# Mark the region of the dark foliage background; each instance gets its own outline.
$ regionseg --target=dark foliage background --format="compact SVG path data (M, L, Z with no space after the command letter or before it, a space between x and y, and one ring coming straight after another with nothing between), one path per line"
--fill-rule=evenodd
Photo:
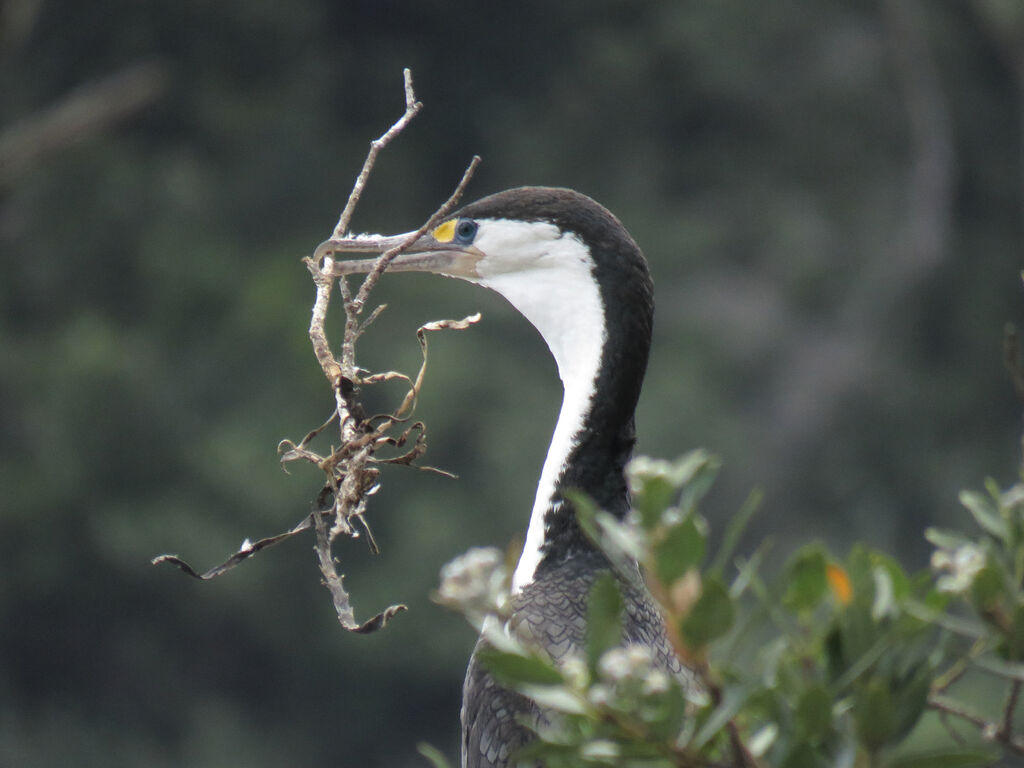
M319 423L331 403L306 335L313 287L299 259L329 233L369 141L402 112L401 67L412 67L425 112L383 157L355 222L368 231L411 230L447 196L473 152L485 158L469 197L521 184L568 185L595 196L618 214L647 252L658 287L656 346L639 415L640 451L671 457L700 444L724 456L727 467L707 512L721 521L755 484L766 488L766 504L749 541L772 534L783 552L815 536L840 548L859 538L923 567L922 528L957 518L956 491L992 473L1006 483L1017 467L1020 418L1001 363L1002 324L1021 317L1024 10L1016 0L697 2L610 0L505 3L435 2L4 0L0 15L0 764L15 766L423 765L414 744L426 738L455 755L461 678L473 633L428 601L440 565L473 544L504 544L522 531L560 396L553 364L532 329L495 296L425 275L385 278L376 297L392 304L363 344L364 365L414 371L420 355L412 331L426 320L484 311L480 327L432 339L432 366L418 415L430 424L430 462L460 473L458 482L395 468L370 512L384 554L371 559L360 541L338 548L361 618L399 600L412 609L379 636L348 636L338 628L306 540L290 543L207 585L147 562L165 550L210 565L250 538L280 532L303 516L318 480L312 471L280 472L274 447ZM155 68L148 100L130 117L41 148L39 130L22 128L80 87L143 61Z

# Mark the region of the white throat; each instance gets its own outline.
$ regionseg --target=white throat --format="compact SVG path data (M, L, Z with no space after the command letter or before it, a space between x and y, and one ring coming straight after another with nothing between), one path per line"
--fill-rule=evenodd
M486 256L476 265L481 278L475 281L502 294L540 333L555 359L564 390L562 406L540 477L523 551L513 576L513 591L518 592L532 580L541 558L544 535L544 517L590 406L605 340L604 307L593 272L594 265L587 248L577 236L563 232L550 223L501 220L484 221L474 243Z

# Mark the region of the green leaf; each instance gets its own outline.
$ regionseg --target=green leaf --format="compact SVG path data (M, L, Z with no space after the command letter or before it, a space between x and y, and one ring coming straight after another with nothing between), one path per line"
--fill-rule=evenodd
M831 670L834 680L833 685L835 689L840 691L844 689L870 670L873 665L884 655L887 649L887 638L881 638L869 647L855 649L860 652L855 654L854 649L843 647L843 635L837 631L829 634L827 642L830 647L830 655L835 654L835 659L830 659L830 665L834 665Z
M530 765L542 761L553 768L564 768L578 764L578 755L579 745L573 741L562 741L566 738L556 730L544 728L538 730L539 737L530 741L512 753L510 764L515 766Z
M627 467L633 506L639 514L644 528L651 531L658 525L663 511L671 505L683 483L687 482L706 459L706 455L701 449L685 455L674 462L653 459L643 456L635 457Z
M633 561L642 561L646 559L645 538L642 531L635 526L621 521L598 507L589 496L574 490L568 490L565 495L575 508L577 522L584 533L617 567L624 566Z
M517 687L518 691L535 702L543 708L573 715L584 715L589 711L586 702L576 693L563 685L542 685L522 684Z
M783 601L790 608L796 611L806 611L814 608L824 597L828 588L826 571L827 563L825 555L819 544L812 544L803 547L795 553L787 567L787 586Z
M575 507L577 521L580 527L591 541L598 544L600 536L595 517L599 509L589 495L574 489L566 489L565 496Z
M892 739L895 729L895 710L892 694L885 681L873 677L863 685L858 687L854 695L854 716L858 738L870 752L874 752L885 745Z
M936 589L930 589L924 596L921 603L917 603L926 609L935 612L942 613L946 611L952 601L953 597L949 592L940 592ZM909 599L907 604L915 602Z
M1007 597L1007 584L1001 568L989 559L989 563L978 571L971 583L971 598L976 608L983 614L992 610L1004 603Z
M835 624L824 636L823 649L828 677L833 684L844 675L847 670L847 661L843 644L841 628ZM840 686L836 685L836 690L843 690Z
M775 723L768 723L762 727L751 736L748 741L748 747L751 753L755 757L762 757L775 742L779 734L779 726Z
M682 620L680 628L685 640L690 647L697 648L704 646L728 632L735 620L735 608L727 589L720 580L712 577L703 582L701 594L688 615Z
M992 498L996 500L999 505L1006 507L1012 507L1020 505L1024 502L1024 484L1018 483L1003 491L1000 487L997 481L990 477L985 479L985 486Z
M1024 664L1003 661L999 659L988 656L981 656L971 660L973 665L979 668L998 676L1011 680L1024 683Z
M752 555L746 559L738 556L736 560L737 568L737 574L730 587L730 596L737 600L745 592L748 586L755 585L759 580L758 571L772 543L769 539L764 539ZM721 574L713 570L708 573L721 578Z
M939 599L945 597L940 595L926 603L909 600L904 607L908 614L920 620L940 627L953 633L973 640L977 640L988 637L989 633L984 625L972 619L963 618L936 610L931 603L940 603L944 611L946 601Z
M784 760L780 764L779 768L825 768L825 764L818 750L806 743L798 742L791 747Z
M934 546L941 549L945 549L954 550L964 545L974 543L970 538L956 531L931 527L925 528L924 537Z
M856 543L852 546L846 562L846 571L853 590L853 602L862 604L869 607L873 604L875 589L875 576L874 572L876 567L875 554L869 550L861 543Z
M992 752L987 752L975 749L956 749L927 753L921 753L897 758L889 763L890 768L977 768L991 765L999 759L999 754Z
M895 694L895 723L894 740L901 740L910 732L917 723L924 711L927 704L927 697L932 683L934 670L927 662L920 662L909 677L895 682L891 687Z
M695 735L690 745L693 749L699 750L713 739L739 711L749 698L756 691L758 686L752 682L729 687L725 689L721 702L711 714Z
M417 747L418 753L428 760L434 768L450 768L450 765L442 752L432 745L425 742L420 742Z
M1018 604L1015 608L1012 615L1009 630L1004 636L1004 645L1003 650L1008 661L1020 662L1024 659L1024 605Z
M964 490L959 494L960 503L969 510L979 526L988 533L1002 541L1006 541L1009 533L1007 524L987 496L977 492Z
M679 505L684 511L691 512L695 511L697 506L710 490L714 483L721 465L721 461L716 456L706 455L706 460L699 467L693 478L683 485Z
M588 665L592 673L596 670L600 657L608 650L621 644L622 636L622 618L623 602L618 584L614 576L606 571L598 576L591 589L587 606L586 642L585 647Z
M763 496L761 489L755 489L748 496L739 510L730 520L724 532L722 542L709 569L710 574L721 577L738 544L743 532L762 502Z
M823 740L830 732L832 725L832 698L825 686L813 685L801 693L795 708L795 720L802 733L815 742Z
M634 458L627 467L633 506L639 514L643 528L653 530L659 523L663 512L683 489L683 497L692 504L706 493L720 464L719 460L702 449L698 449L682 456L674 462L661 461L642 456Z
M679 491L664 477L644 478L642 490L634 493L632 500L633 507L639 513L642 526L647 530L653 530L659 523L664 510L670 506Z
M912 589L910 580L902 566L897 560L885 553L875 551L871 552L871 559L877 569L884 569L891 581L892 595L896 603L901 604L910 597Z
M680 523L669 528L665 537L654 546L655 563L655 571L659 580L666 585L670 585L692 568L699 567L704 557L706 546L706 526L695 514L688 514Z
M477 657L481 664L501 682L514 688L522 684L552 685L562 683L562 676L550 661L535 654L522 655L500 651L487 647L477 651Z
M891 576L887 569L876 566L873 570L874 582L874 596L871 609L871 616L877 622L894 613L896 609L895 590Z
M620 566L624 566L627 561L643 561L646 557L646 546L644 532L635 526L621 521L605 511L598 511L594 518L599 534L598 542L601 549L612 561Z

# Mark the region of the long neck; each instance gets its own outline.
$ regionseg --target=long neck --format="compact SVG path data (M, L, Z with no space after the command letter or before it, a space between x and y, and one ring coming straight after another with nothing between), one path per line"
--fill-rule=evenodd
M621 518L629 510L624 470L635 440L633 416L647 360L651 326L649 287L639 303L634 296L612 296L617 307L641 307L635 316L617 317L610 324L606 316L606 298L602 296L590 258L563 260L572 266L545 280L543 291L538 288L538 275L489 276L485 284L503 294L540 332L555 358L564 389L563 402L539 481L523 551L513 578L513 589L519 590L533 579L537 570L594 549L577 525L575 510L565 494L570 489L586 494L603 509Z
M573 503L567 496L568 491L582 492L600 508L620 519L629 511L629 500L624 468L631 455L635 440L634 412L647 359L647 343L639 340L636 349L616 349L616 338L605 338L600 357L592 376L583 383L566 381L562 408L545 462L533 509L523 554L514 577L514 588L519 589L531 580L537 571L595 551L595 547L580 529Z
M522 555L513 577L513 589L518 590L531 581L540 563L544 558L550 540L548 534L549 524L556 524L558 528L564 528L572 514L564 499L564 490L574 486L587 493L586 488L567 484L567 476L579 474L576 469L580 459L578 452L592 408L596 370L589 380L579 379L566 383L563 377L564 392L562 406L545 460L538 485ZM595 365L599 365L600 357L599 353Z

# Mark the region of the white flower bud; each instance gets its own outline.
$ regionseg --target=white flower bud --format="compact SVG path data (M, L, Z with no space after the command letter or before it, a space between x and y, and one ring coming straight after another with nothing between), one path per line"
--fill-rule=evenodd
M651 650L648 646L640 645L631 645L626 648L626 654L633 673L645 671L651 665L653 658Z
M612 741L603 739L590 741L582 745L580 749L580 756L585 759L594 760L614 760L620 757L621 753L619 745Z
M643 682L642 691L643 695L650 695L664 693L668 691L670 687L670 680L667 674L660 670L655 669L648 672Z
M598 669L602 679L612 682L619 682L629 677L631 670L631 663L624 648L614 648L605 652L598 661Z
M601 683L591 686L588 693L588 697L591 704L598 707L610 705L613 700L613 691L611 687Z
M573 654L564 660L561 665L561 670L564 677L571 686L579 690L586 688L590 681L590 677L588 667L586 661L580 656Z
M442 567L440 578L440 585L436 595L438 602L464 612L472 617L478 617L490 613L504 614L507 610L509 598L508 591L508 574L501 551L496 548L473 548Z
M940 549L935 551L932 556L931 563L933 569L941 574L936 580L936 586L939 591L960 594L970 589L978 572L984 567L986 558L983 550L973 544L965 543L954 550Z

